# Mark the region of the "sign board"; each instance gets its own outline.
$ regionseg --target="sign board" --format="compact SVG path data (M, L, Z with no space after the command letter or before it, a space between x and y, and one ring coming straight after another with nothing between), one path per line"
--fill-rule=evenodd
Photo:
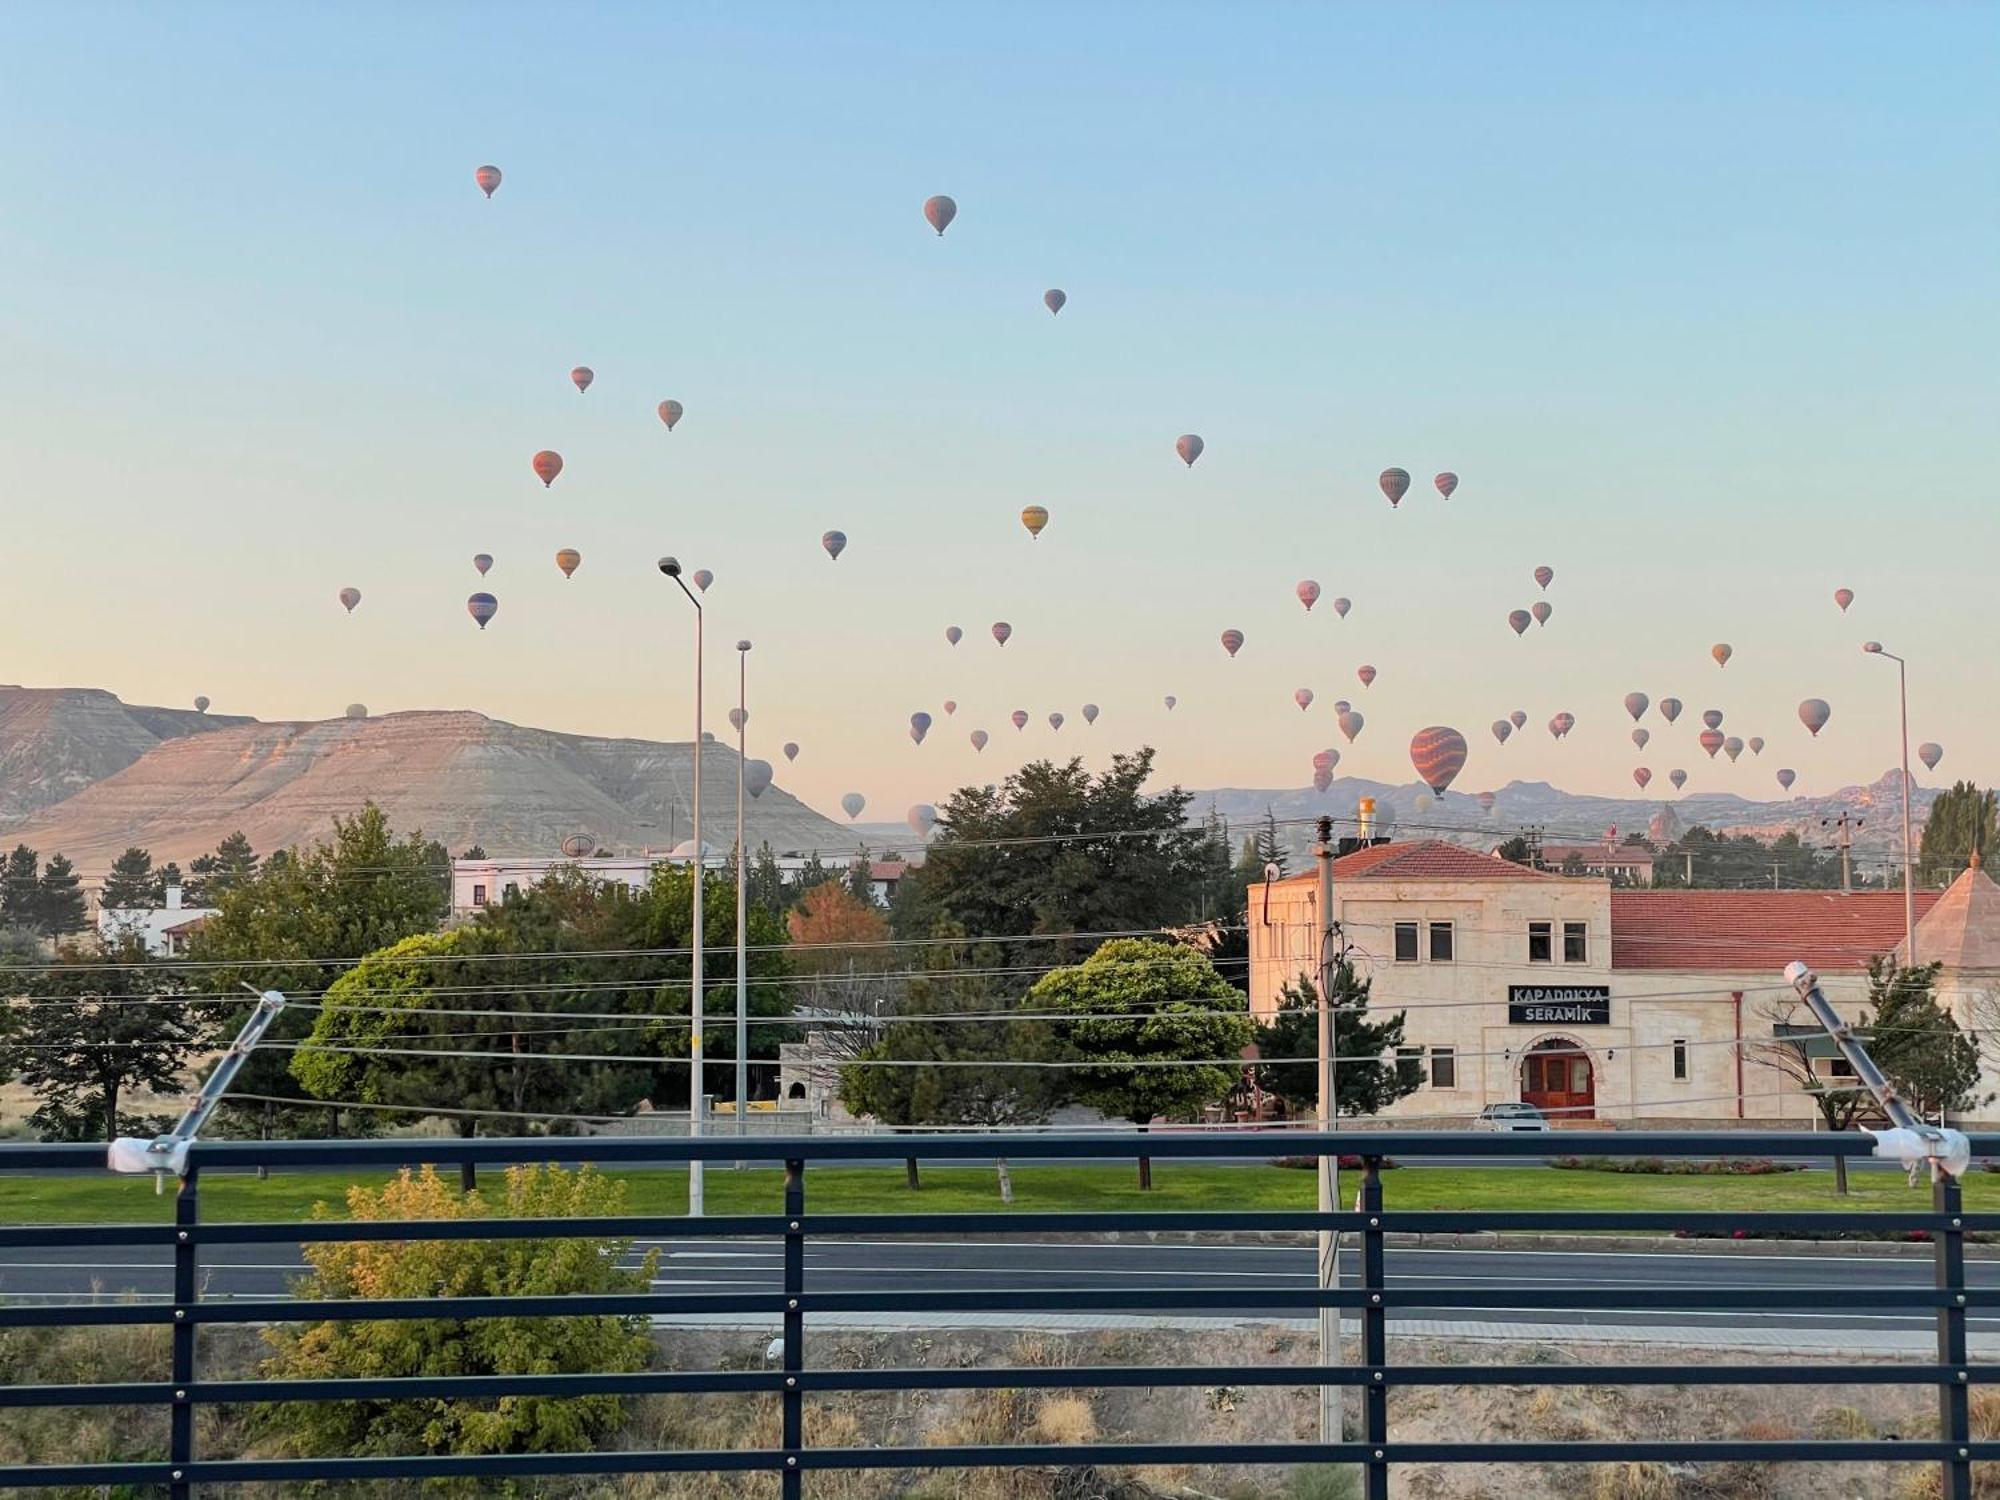
M1610 1025L1610 990L1608 985L1509 985L1508 990L1508 1018L1511 1025Z

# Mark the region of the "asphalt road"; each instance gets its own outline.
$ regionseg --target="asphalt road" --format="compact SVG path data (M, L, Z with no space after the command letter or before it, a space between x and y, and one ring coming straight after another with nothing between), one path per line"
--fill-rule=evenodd
M1933 1285L1929 1256L1792 1253L1777 1254L1391 1247L1386 1254L1390 1287L1477 1290L1477 1306L1396 1308L1395 1323L1488 1321L1649 1327L1736 1329L1921 1330L1934 1326L1926 1313L1842 1311L1838 1289ZM1315 1256L1309 1247L1252 1244L1053 1243L1032 1241L886 1238L818 1242L807 1249L807 1291L1055 1289L1242 1290L1243 1304L1199 1309L1198 1316L1259 1318L1258 1291L1312 1286ZM0 1253L0 1295L10 1302L169 1297L171 1278L166 1250L119 1248L100 1252L17 1250ZM661 1250L654 1289L696 1293L778 1291L783 1251L768 1241L676 1240L639 1243L634 1251ZM1511 1306L1508 1293L1521 1288L1661 1289L1675 1286L1768 1288L1812 1293L1802 1306L1716 1312L1534 1309ZM283 1300L303 1266L296 1245L212 1246L203 1252L203 1296ZM1974 1261L1967 1267L1973 1285L2000 1287L2000 1261ZM1972 1315L1974 1332L2000 1333L2000 1315ZM911 1315L908 1322L950 1323L951 1315Z

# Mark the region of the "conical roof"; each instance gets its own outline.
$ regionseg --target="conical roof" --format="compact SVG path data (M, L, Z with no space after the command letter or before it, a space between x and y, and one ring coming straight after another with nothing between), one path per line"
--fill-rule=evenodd
M1917 957L1924 963L1940 962L1947 973L1966 971L2000 971L2000 886L1984 872L1976 852L1966 870L1945 890L1916 926Z

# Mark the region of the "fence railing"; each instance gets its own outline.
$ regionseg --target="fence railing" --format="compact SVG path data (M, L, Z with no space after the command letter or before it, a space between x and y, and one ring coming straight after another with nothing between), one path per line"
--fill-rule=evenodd
M1367 1500L1385 1500L1396 1465L1602 1462L1937 1463L1944 1500L1971 1500L1973 1463L2000 1461L2000 1442L1973 1439L1969 1394L2000 1368L1968 1361L1967 1315L2000 1304L2000 1289L1967 1284L1965 1234L2000 1229L2000 1214L1965 1214L1960 1183L1944 1178L1897 1211L1409 1210L1384 1208L1380 1162L1445 1157L1523 1162L1548 1155L1552 1142L1534 1135L1373 1131L1285 1137L1286 1151L1361 1156L1353 1210L1174 1211L823 1213L810 1208L809 1169L816 1161L991 1162L995 1143L973 1137L683 1138L213 1142L194 1147L170 1224L0 1225L0 1250L167 1247L173 1286L168 1300L0 1305L0 1327L162 1325L171 1329L171 1380L78 1385L0 1385L0 1408L159 1407L168 1413L167 1455L159 1461L0 1465L0 1487L155 1486L179 1500L225 1483L696 1473L773 1473L786 1500L811 1493L814 1472L1068 1465L1354 1464ZM451 1298L452 1319L602 1314L672 1317L716 1315L781 1326L773 1369L296 1380L207 1380L197 1360L200 1329L281 1321L437 1319L439 1299L243 1301L202 1295L203 1252L215 1247L357 1241L567 1238L765 1238L782 1246L782 1276L773 1290ZM197 1412L241 1402L756 1393L777 1397L782 1415L779 1445L721 1450L211 1459L196 1451ZM574 1162L585 1157L606 1170L737 1160L783 1169L783 1212L724 1216L219 1223L201 1217L202 1174L224 1169L379 1171L397 1166ZM806 1400L845 1391L1341 1386L1361 1391L1359 1432L1347 1440L838 1447L810 1446L803 1433ZM1405 1387L1496 1386L1929 1386L1937 1393L1937 1435L1917 1440L1408 1441L1391 1431L1388 1393ZM947 1322L956 1314L1072 1315L1311 1315L1332 1307L1359 1318L1361 1364L811 1369L803 1335L814 1316L885 1314ZM1766 1312L1788 1308L1913 1316L1935 1324L1936 1360L1630 1364L1398 1365L1388 1362L1389 1319L1401 1311L1497 1308L1543 1311ZM816 1287L805 1250L827 1237L1336 1230L1360 1249L1342 1286L1198 1285L1139 1275L1101 1289L1042 1289L1005 1280L973 1289ZM1770 1284L1547 1285L1500 1289L1485 1281L1394 1283L1392 1235L1490 1231L1834 1234L1864 1226L1932 1237L1933 1286L1891 1285L1868 1262L1813 1259L1814 1279ZM1004 1143L1012 1161L1228 1161L1268 1156L1270 1141L1221 1131L1144 1136L1049 1135ZM1824 1160L1868 1154L1863 1136L1649 1132L1645 1156L1777 1155ZM74 1174L102 1164L101 1147L0 1146L0 1173ZM1632 1156L1632 1135L1562 1133L1563 1155ZM1979 1137L1975 1156L2000 1156L2000 1137Z

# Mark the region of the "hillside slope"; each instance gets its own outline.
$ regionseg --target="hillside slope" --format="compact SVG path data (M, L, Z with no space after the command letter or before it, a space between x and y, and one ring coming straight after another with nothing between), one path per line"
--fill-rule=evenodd
M84 688L32 688L0 684L0 826L21 820L127 768L165 741L253 722L245 718L126 704L108 691Z

